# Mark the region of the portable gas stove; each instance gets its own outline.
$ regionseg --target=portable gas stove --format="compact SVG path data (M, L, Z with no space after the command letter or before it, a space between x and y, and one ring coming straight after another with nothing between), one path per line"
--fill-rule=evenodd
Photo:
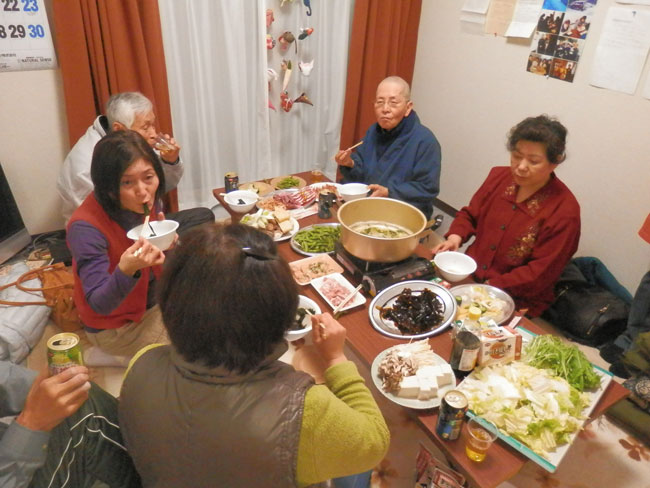
M413 255L401 261L392 263L369 262L353 256L338 242L335 249L335 259L363 285L364 290L372 296L391 285L405 280L419 280L434 276L435 270L433 263L427 259Z

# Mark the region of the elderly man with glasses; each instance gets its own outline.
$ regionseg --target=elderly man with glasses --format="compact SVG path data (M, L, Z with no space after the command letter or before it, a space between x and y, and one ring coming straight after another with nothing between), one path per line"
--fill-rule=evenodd
M423 212L430 219L433 209L433 200L438 195L441 163L441 152L440 145L432 132L421 124L410 99L410 87L406 81L396 75L385 79L378 85L374 107L377 123L372 125L367 132L361 144L354 153L352 148L338 152L335 159L341 171L343 183L360 182L368 184L372 192L371 197L390 197L412 204Z

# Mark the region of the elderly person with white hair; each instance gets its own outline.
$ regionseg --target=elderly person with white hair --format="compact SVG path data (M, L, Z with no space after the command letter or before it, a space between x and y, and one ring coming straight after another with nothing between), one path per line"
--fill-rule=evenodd
M339 151L335 158L345 183L354 182L366 183L372 191L371 197L388 197L404 201L413 205L422 211L428 219L433 211L433 200L438 195L441 164L441 148L434 134L422 124L414 110L408 83L398 76L390 76L378 84L374 105L377 122L369 128L360 147L353 153L352 148Z
M179 156L180 148L175 139L167 134L161 134L163 141L161 141L156 128L156 119L151 101L140 92L125 92L112 95L106 103L106 115L99 115L73 147L64 161L57 183L57 188L63 202L62 214L67 222L74 211L94 189L90 174L90 170L93 151L97 142L110 132L121 130L133 130L143 136L159 157L165 177L165 193L175 188L183 174L184 166ZM195 208L168 215L168 217L179 222L179 232L194 225L215 220L212 212L205 208Z

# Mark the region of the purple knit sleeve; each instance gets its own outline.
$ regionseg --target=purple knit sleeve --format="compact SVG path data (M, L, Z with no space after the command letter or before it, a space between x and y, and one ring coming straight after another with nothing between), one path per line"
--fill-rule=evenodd
M120 305L123 300L131 291L137 283L138 279L124 274L117 266L111 274L109 270L108 242L105 236L96 228L86 221L75 221L70 226L67 232L67 242L77 266L77 270L79 275L87 302L96 313L103 315L108 315Z

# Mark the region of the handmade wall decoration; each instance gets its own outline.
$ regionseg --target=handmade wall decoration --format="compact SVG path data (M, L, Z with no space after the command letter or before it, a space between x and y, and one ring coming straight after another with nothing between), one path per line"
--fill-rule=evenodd
M303 40L313 33L314 29L310 27L306 28L300 28L301 33L298 37L299 40Z
M313 58L310 62L306 62L300 61L299 64L299 69L301 73L305 76L309 76L314 65L314 61Z

